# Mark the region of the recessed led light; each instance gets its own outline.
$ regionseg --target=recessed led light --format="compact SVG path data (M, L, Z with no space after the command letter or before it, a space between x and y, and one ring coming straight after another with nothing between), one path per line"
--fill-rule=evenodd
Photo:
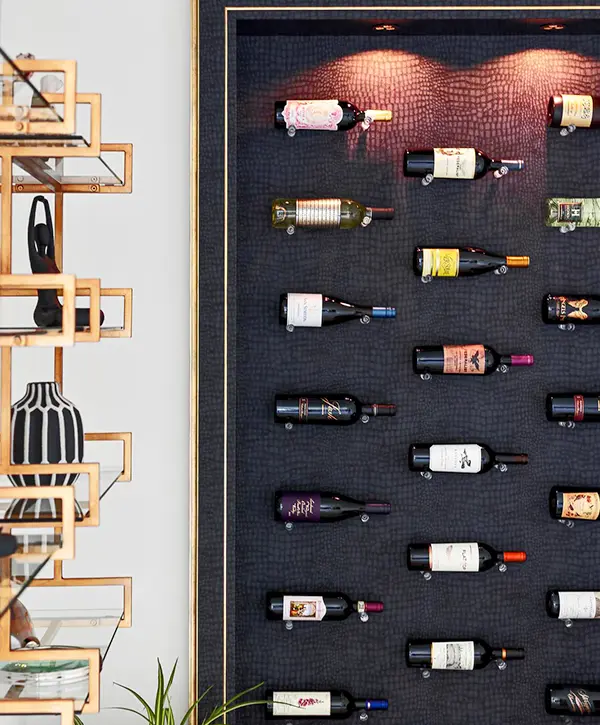
M551 23L541 26L541 28L545 31L559 31L564 29L566 25L560 24Z
M397 30L397 26L392 24L380 24L382 25L377 25L372 28L376 31L393 31Z

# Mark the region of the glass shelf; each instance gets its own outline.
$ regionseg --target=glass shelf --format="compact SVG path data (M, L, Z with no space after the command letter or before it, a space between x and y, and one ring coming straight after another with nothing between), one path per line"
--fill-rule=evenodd
M13 187L18 192L20 188L35 187L40 191L46 189L55 190L51 183L62 186L88 184L95 184L101 187L119 187L125 185L125 163L123 157L123 152L119 150L102 150L98 156L55 158L13 157ZM83 148L90 147L83 137L71 137L56 142L57 145ZM46 147L55 141L49 141L47 136L31 141L31 137L26 138L29 145L42 144ZM0 147L9 144L0 134Z
M12 650L10 658L0 656L0 699L74 699L76 711L80 712L90 694L90 677L95 675L84 650L99 650L101 667L107 656L123 616L123 610L116 608L34 610L23 597L22 603L27 607L33 628L41 646L33 646ZM27 595L42 595L47 598L49 590L37 590L29 589ZM76 654L77 649L83 650L81 657ZM66 650L70 650L69 655L65 660Z

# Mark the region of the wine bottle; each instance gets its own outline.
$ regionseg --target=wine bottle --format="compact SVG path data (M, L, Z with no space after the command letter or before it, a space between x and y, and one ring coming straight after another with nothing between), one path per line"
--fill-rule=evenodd
M559 94L550 97L548 105L548 127L580 127L587 128L600 126L600 98L586 95Z
M583 716L592 716L600 713L600 685L562 684L547 684L545 691L545 708L547 713L561 715L565 714Z
M528 454L519 454L497 453L486 445L473 443L465 444L458 443L446 444L418 444L410 444L408 456L408 464L411 471L422 471L456 473L484 473L491 470L495 466L500 466L504 464L528 464Z
M545 220L546 226L562 228L566 230L570 228L587 227L600 227L600 198L546 198L546 213Z
M417 374L452 374L489 375L500 368L506 370L512 366L532 366L534 361L533 356L529 355L501 355L492 348L481 344L474 344L470 345L454 345L422 346L413 348L413 371Z
M406 150L404 154L404 175L408 177L425 177L430 175L434 178L447 179L480 179L489 171L497 171L504 174L503 167L508 170L523 170L525 161L519 160L495 160L488 157L481 151L475 148L428 148L430 149Z
M394 209L365 206L353 200L336 198L328 199L291 199L277 198L272 203L272 227L284 229L290 234L294 234L296 228L336 228L347 229L367 226L374 220L390 220L394 218Z
M569 324L579 325L600 324L600 297L592 295L575 294L571 295L556 295L548 294L542 300L542 318L545 323L558 325Z
M555 486L550 489L549 506L551 516L556 519L573 519L593 521L599 520L600 512L600 488L584 486L578 487Z
M361 600L354 602L343 593L328 593L308 595L291 595L275 592L268 592L266 603L266 615L269 620L300 621L344 620L354 613L365 614L382 612L384 608L383 603L366 601Z
M415 275L427 279L434 277L453 277L478 275L494 271L501 273L509 267L528 267L531 259L527 256L501 256L487 252L481 249L468 247L469 248L415 248L413 258L413 270Z
M441 670L467 670L482 669L493 661L502 661L524 659L525 651L521 648L493 648L481 639L465 641L436 642L428 641L408 641L406 649L406 659L408 667L422 667Z
M499 552L486 544L473 542L465 543L429 543L409 544L407 554L407 565L409 570L459 572L480 572L488 570L498 564L505 563L521 563L526 561L527 557L524 551L511 551Z
M301 717L343 719L347 718L355 711L388 710L388 701L384 699L356 699L347 692L342 690L322 691L270 691L266 692L266 715L268 719L280 717L292 718Z
M546 611L550 617L560 619L593 619L600 618L600 592L589 591L585 592L577 591L567 591L549 590L546 596Z
M600 422L600 394L594 393L589 394L583 393L549 393L546 398L546 416L549 421L557 421L561 423L570 422Z
M361 420L366 423L371 417L384 416L396 416L396 406L392 404L362 403L354 396L342 394L313 394L305 396L276 396L274 410L275 422L286 425L290 423L336 425L349 425Z
M334 492L278 491L275 495L275 519L287 522L325 522L338 521L366 514L384 515L391 513L391 504L386 502L367 501L363 502Z
M388 110L371 110L361 111L353 104L347 101L331 100L287 100L275 102L274 113L274 127L280 129L287 129L289 135L293 136L297 130L346 131L355 127L359 123L363 123L365 128L375 121L392 121L392 112Z
M357 319L369 323L371 319L396 318L396 307L376 307L355 305L338 299L320 294L310 293L285 293L280 296L279 318L280 324L285 325L290 329L296 327L317 327L333 325Z

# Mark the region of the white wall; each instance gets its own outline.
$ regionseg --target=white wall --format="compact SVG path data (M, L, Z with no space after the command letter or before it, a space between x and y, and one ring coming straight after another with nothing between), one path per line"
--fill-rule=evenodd
M65 395L79 406L87 431L133 431L133 483L117 484L101 506L101 528L78 530L76 561L65 565L68 576L133 576L133 628L119 631L102 675L102 707L134 704L112 681L123 682L149 696L153 696L157 655L167 667L179 657L179 674L172 693L176 712L186 710L188 678L188 532L189 180L189 0L142 2L138 0L104 0L95 3L78 0L3 0L0 24L0 45L11 55L30 51L40 58L76 59L78 63L78 90L103 93L103 141L134 143L134 190L132 195L73 195L65 197L65 272L102 279L103 286L134 287L134 332L132 340L106 340L96 345L81 345L65 353ZM38 350L18 350L14 358L13 402L20 397L28 380L52 379L51 356ZM15 271L26 272L26 224L31 195L16 198L13 233ZM102 723L138 722L133 715L104 709L99 716L86 716L85 722Z

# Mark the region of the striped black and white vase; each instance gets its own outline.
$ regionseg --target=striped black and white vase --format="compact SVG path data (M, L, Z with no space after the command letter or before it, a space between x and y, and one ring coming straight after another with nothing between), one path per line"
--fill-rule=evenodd
M76 407L62 395L57 384L53 382L34 382L28 384L25 395L12 406L11 421L12 445L12 464L45 464L78 463L83 461L84 432L80 414ZM14 475L9 476L14 486L40 486L73 485L80 474L42 474Z

